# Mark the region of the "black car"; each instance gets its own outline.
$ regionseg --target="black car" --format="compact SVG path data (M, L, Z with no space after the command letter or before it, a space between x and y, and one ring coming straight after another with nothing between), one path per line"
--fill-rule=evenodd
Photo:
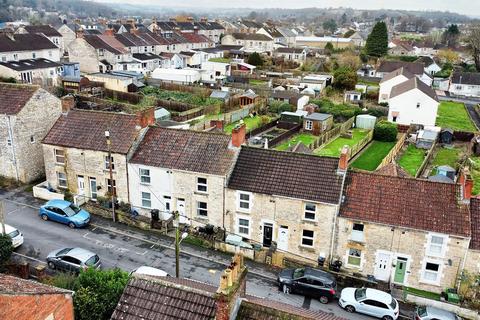
M329 273L324 271L311 268L299 268L295 269L286 269L280 272L277 279L280 288L285 294L296 293L318 299L322 303L326 304L335 297L337 285L335 277Z

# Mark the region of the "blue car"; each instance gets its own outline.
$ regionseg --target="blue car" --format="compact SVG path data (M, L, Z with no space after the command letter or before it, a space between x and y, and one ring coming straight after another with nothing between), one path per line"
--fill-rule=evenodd
M84 227L89 223L90 219L90 214L86 211L80 208L74 204L68 201L62 200L50 200L44 205L40 207L39 212L40 217L45 221L50 220L66 224L71 228Z

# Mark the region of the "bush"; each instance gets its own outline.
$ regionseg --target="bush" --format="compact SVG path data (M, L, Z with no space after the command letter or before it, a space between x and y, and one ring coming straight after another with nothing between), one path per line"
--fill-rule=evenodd
M247 62L252 65L257 66L261 66L265 63L264 62L262 58L259 53L255 52L253 52L253 53L249 55Z
M398 129L396 124L383 120L384 121L380 121L375 125L373 139L379 141L389 142L393 142L396 141L397 136L398 132Z
M340 104L336 105L331 101L327 99L315 99L310 102L316 104L319 108L319 112L324 113L333 114L335 122L341 122L346 120L361 113L362 112L361 108L357 106L344 104Z
M349 67L339 67L334 73L334 80L333 85L335 88L342 89L350 90L354 89L357 82L358 80L357 72Z
M293 111L294 106L286 102L276 101L271 101L269 105L268 111L271 113L279 114L285 111Z
M5 265L9 260L13 252L12 240L11 239L7 234L1 234L1 227L0 230L0 270L3 270Z

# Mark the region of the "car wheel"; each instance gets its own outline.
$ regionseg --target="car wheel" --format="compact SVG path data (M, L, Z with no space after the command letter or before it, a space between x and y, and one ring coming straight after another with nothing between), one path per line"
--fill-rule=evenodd
M392 320L394 319L390 316L386 315L387 316L383 316L382 319L383 320Z
M56 267L54 263L50 261L48 263L48 267L52 269L56 269Z
M76 227L74 223L73 222L70 222L69 224L68 222L68 226L72 229L74 229Z
M283 293L288 294L290 294L291 290L289 286L285 284L284 284L282 288Z
M46 214L42 214L41 216L42 220L47 221L48 220L48 216Z
M326 296L321 296L319 299L319 301L323 304L328 304L329 302L329 298Z
M355 308L353 306L349 305L348 305L344 308L347 312L352 313L356 312L355 311Z

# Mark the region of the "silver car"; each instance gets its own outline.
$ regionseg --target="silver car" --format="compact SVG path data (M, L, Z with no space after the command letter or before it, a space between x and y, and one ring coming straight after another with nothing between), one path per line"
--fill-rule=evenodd
M435 320L439 319L444 320L461 320L461 318L451 312L437 308L428 306L418 306L417 309L413 318L415 320Z
M101 267L100 259L97 254L87 250L80 248L63 248L54 251L50 253L47 257L47 261L48 265L51 269L57 269L68 272L77 273L88 268L93 268L97 269Z

